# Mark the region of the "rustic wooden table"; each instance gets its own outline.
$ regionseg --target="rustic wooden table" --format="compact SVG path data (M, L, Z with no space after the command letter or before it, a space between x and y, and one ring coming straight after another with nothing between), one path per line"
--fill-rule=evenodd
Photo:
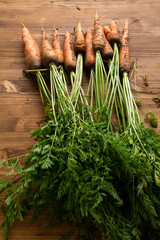
M21 39L21 27L15 16L19 16L29 29L39 46L41 45L41 26L44 26L50 42L53 35L52 28L54 20L56 26L59 30L62 43L63 43L65 30L72 32L81 18L84 31L91 25L95 7L100 16L110 13L113 13L102 20L102 25L109 24L112 18L118 18L119 29L122 31L125 19L128 18L141 18L141 20L130 25L130 57L131 61L137 57L137 77L138 89L143 100L148 110L153 111L159 119L160 126L160 116L159 105L152 100L154 98L160 98L160 26L160 0L125 0L101 1L97 0L79 1L69 0L65 1L51 0L1 0L0 3L0 160L26 153L28 147L32 146L33 142L30 138L29 132L36 129L38 121L42 119L44 114L37 86L31 79L27 79L23 74L23 69L25 69L24 51ZM65 227L44 230L43 227L44 220L42 215L33 226L30 226L29 220L30 216L26 216L24 222L17 221L9 236L9 240L22 240L58 239L66 229ZM148 87L145 86L143 78L146 74L150 83ZM144 119L146 109L142 105L140 111ZM0 177L5 175L5 171L1 170ZM160 133L160 128L158 127L156 132ZM88 85L84 81L84 86ZM72 239L76 239L74 235ZM1 232L0 239L2 239ZM0 218L2 220L2 214Z

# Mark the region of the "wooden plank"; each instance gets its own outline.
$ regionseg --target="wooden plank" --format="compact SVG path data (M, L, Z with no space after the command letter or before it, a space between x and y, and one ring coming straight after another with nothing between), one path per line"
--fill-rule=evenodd
M31 216L31 210L29 215L25 217L23 222L21 222L17 220L14 225L14 227L11 231L9 235L9 239L12 240L29 240L27 239L36 240L41 240L48 239L46 240L53 239L60 239L61 236L67 231L71 230L71 228L69 226L59 227L58 226L54 227L50 227L45 229L44 224L44 219L46 216L43 212L36 222L32 225L30 224ZM71 240L75 240L77 234L73 235L75 236L72 236ZM1 214L0 216L1 220L3 217ZM1 228L0 228L1 231L3 229Z

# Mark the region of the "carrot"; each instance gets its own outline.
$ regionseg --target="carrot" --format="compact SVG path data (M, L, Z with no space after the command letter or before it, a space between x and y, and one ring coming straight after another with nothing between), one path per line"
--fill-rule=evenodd
M86 50L85 61L85 65L87 68L91 68L94 67L95 63L95 54L93 48L92 42L93 38L93 31L92 27L91 27L87 29L86 36Z
M112 20L110 23L110 28L112 32L118 35L119 35L119 30L117 25L116 20Z
M94 21L94 32L93 43L93 47L95 51L100 50L98 51L102 51L104 47L105 43L104 35L102 26L101 26L99 18L98 20L98 15L96 10L95 12Z
M42 63L40 51L37 44L31 35L29 31L25 26L19 18L19 20L23 28L22 29L22 40L24 44L25 48L25 58L26 68L29 70L37 69L41 68Z
M49 67L49 65L53 63L57 63L57 58L56 54L54 50L49 42L46 37L46 34L43 28L42 29L42 61L44 65L44 66Z
M118 43L120 42L120 38L119 31L116 21L117 20L112 20L110 24L110 28L106 26L104 27L103 28L103 29L108 41L111 43Z
M54 27L53 34L53 43L52 45L55 52L57 56L57 64L60 65L64 63L64 57L63 52L61 48L59 36L58 30L55 28Z
M71 36L67 30L65 34L64 49L64 60L65 68L69 71L71 71L75 69L76 67L76 56L73 45L73 41Z
M108 33L112 31L111 30L109 26L104 26L103 29L104 33L107 39L107 37Z
M112 58L113 54L113 50L110 44L106 38L104 35L105 43L102 53L102 58L106 60L107 59Z
M129 40L128 23L129 19L127 19L125 23L124 28L123 34L121 38L121 44L119 56L119 60L120 70L124 72L124 71L129 72L130 67L129 54L129 48L128 43L129 45Z
M84 34L82 30L81 21L79 21L76 32L75 43L75 51L79 53L84 53L86 49L86 44Z

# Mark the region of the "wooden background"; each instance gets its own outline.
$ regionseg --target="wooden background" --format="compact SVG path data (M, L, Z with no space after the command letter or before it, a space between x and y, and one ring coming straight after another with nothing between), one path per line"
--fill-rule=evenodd
M159 119L159 127L160 125L160 117L159 104L154 102L151 98L160 98L160 4L160 0L119 0L97 1L99 0L80 1L36 0L1 0L0 3L0 160L26 153L28 147L32 146L33 142L30 138L29 132L36 129L38 121L42 119L44 114L37 86L33 81L23 76L23 70L25 67L23 47L21 39L21 27L15 16L19 16L29 29L39 46L41 45L41 26L44 26L49 40L52 41L52 31L53 21L59 30L62 43L63 45L65 30L72 32L81 18L84 31L91 25L94 12L94 6L97 9L100 17L111 12L112 14L102 20L102 25L109 24L112 18L119 18L118 24L121 31L122 31L125 19L128 18L142 18L141 20L130 25L130 57L131 61L137 57L137 83L140 85L138 89L143 100L148 110L153 111ZM38 240L42 240L59 239L66 228L65 227L43 230L43 215L39 218L37 223L30 227L28 215L22 223L17 221L9 236L9 240L27 240L31 239ZM142 76L148 75L149 87L145 86ZM143 105L140 110L144 119L146 110ZM4 176L5 171L0 170L0 177ZM156 132L160 133L160 128L158 127ZM84 86L88 82L84 79ZM3 238L0 231L0 240ZM2 215L0 215L0 221L2 221Z

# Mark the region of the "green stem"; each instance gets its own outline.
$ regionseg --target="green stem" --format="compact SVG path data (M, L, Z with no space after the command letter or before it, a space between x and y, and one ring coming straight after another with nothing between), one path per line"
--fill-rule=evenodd
M133 124L132 127L140 144L143 150L148 158L149 160L150 158L141 140Z
M96 109L101 107L100 94L101 94L100 89L100 81L99 77L100 79L99 74L99 63L98 59L99 51L96 52L96 56L95 71L95 79L96 87L95 85L96 89L95 93L96 101Z
M42 103L44 106L44 101L45 103L44 98L42 92L41 85L40 84L40 80L38 75L37 73L37 78L38 86L39 90Z
M51 101L51 94L45 81L41 73L41 72L38 71L37 74L39 78L41 86L42 86L42 90L44 91L45 95L49 102Z
M71 95L71 99L74 104L75 109L76 108L78 100L80 95L80 91L82 82L83 68L83 57L81 53L79 53L77 59L76 71L74 79L74 82L72 82L72 88Z
M85 95L82 87L81 86L81 91L83 98L88 110L88 112L90 116L92 123L93 121L93 117L91 111L90 111L88 102L86 98L85 99Z
M115 106L117 118L119 126L120 132L122 133L121 123L120 120L119 113L117 105L117 101L115 97Z
M45 71L49 71L49 69L35 69L33 70L24 70L27 72L38 72Z
M52 107L54 119L56 124L59 124L57 122L55 110L55 94L54 81L52 80L54 80L52 71L50 71L50 78L51 92L51 97Z

